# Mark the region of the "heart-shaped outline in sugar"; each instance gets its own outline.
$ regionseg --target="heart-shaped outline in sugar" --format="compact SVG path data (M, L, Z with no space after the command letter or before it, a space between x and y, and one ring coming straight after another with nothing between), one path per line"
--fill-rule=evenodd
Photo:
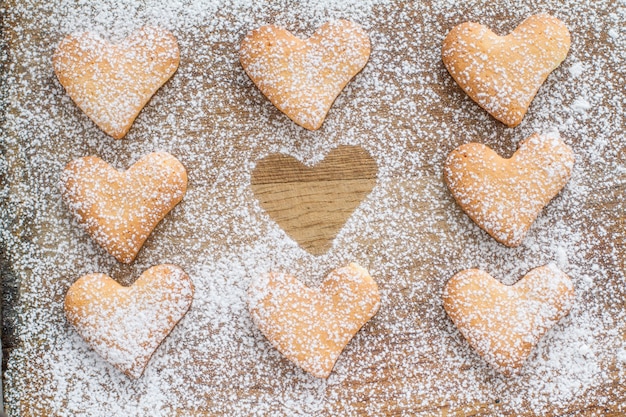
M510 159L503 159L487 146L477 143L464 144L453 150L444 163L444 178L453 196L459 205L473 221L499 242L512 248L521 244L532 224L544 207L556 196L569 180L575 160L572 150L559 138L547 135L534 134L521 143L518 149Z
M283 154L272 154L258 161L252 173L251 188L260 205L281 228L303 248L313 255L320 255L325 253L331 248L333 240L356 209L372 190L375 185L378 168L374 159L361 146L348 146L344 145L336 148L327 154L324 160L313 166L306 166L293 157ZM358 165L353 164L358 160Z
M369 37L360 25L346 20L336 20L324 23L310 38L305 40L298 38L285 29L272 25L264 26L249 32L241 43L239 54L241 65L254 83L260 90L278 109L303 128L310 130L316 130L320 128L328 112L336 98L351 79L362 70L368 61L371 49Z
M569 313L575 297L573 284L570 278L555 266L551 264L533 269L513 286L504 285L485 272L477 269L470 269L459 272L448 281L443 292L443 307L452 321L472 347L489 363L499 371L508 376L517 373L534 347L550 328Z
M516 29L506 36L498 36L488 28L478 23L467 22L454 27L443 41L442 50L443 61L450 74L461 88L477 103L495 118L510 127L517 126L523 119L535 95L550 73L559 66L566 57L570 46L570 34L563 22L545 13L531 16L522 22Z
M154 152L143 157L124 172L120 172L98 157L92 156L80 158L69 163L64 169L61 175L61 192L69 210L92 238L119 261L123 263L129 263L133 261L147 238L159 222L182 200L187 188L187 172L178 159L165 152Z
M83 276L70 287L66 295L64 307L67 318L84 340L102 357L130 378L139 378L153 354L159 346L190 308L194 293L194 286L188 275L179 267L167 264L150 267L129 287L122 286L105 274L92 274Z
M353 262L347 266L333 270L318 288L308 288L294 276L282 273L269 273L258 277L251 282L248 291L248 305L253 321L268 340L281 354L307 372L318 378L328 378L336 361L345 347L354 336L378 311L380 304L380 296L377 285L365 269Z
M76 105L104 132L116 139L120 139L124 137L140 112L154 94L176 71L180 62L179 48L175 37L165 29L147 26L135 32L118 44L112 44L93 33L89 32L68 35L60 43L53 56L53 67L59 81Z

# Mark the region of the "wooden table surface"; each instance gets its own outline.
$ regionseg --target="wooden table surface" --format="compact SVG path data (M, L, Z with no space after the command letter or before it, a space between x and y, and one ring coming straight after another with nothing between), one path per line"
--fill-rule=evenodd
M303 4L294 1L212 4L196 0L186 6L110 1L89 5L61 0L46 2L8 0L4 11L3 128L2 237L4 392L9 416L74 415L180 415L259 415L626 416L626 244L625 5L601 1L412 2L406 1ZM294 273L310 286L318 285L328 272L353 260L368 268L381 289L382 309L347 346L328 381L307 376L275 352L251 322L244 299L248 281L256 274L277 269ZM451 149L471 141L482 142L507 157L533 132L556 130L575 151L577 162L571 182L542 213L521 247L512 249L499 245L463 214L446 189L442 176L442 163ZM62 304L66 289L82 274L103 271L127 286L147 267L164 262L177 263L191 275L197 290L192 309L156 352L142 378L134 383L96 357L65 321ZM578 296L573 311L542 340L519 376L506 378L494 371L468 346L443 311L440 297L444 283L458 270L478 266L510 285L532 268L553 261L573 278ZM339 96L320 131L309 132L296 126L269 103L247 77L237 61L238 44L248 30L269 23L280 24L306 38L325 20L343 17L361 23L371 36L372 52L368 65ZM174 32L182 48L180 69L143 110L126 138L117 142L99 131L71 102L51 71L51 54L69 31L91 29L118 40L145 23L161 24ZM164 149L182 160L189 174L189 189L182 203L157 227L132 265L120 265L87 237L68 213L57 190L58 174L68 161L94 154L123 170L145 153ZM441 40L453 26L467 20L478 21L506 34L531 13L547 11L563 19L573 34L569 56L542 87L522 125L512 130L497 122L467 98L450 77L440 59Z

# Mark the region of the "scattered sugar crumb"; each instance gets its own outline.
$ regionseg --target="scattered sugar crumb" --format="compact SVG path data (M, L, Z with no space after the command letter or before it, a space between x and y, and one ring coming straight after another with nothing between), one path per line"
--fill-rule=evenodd
M592 106L590 102L583 98L576 98L570 107L572 110L578 113L586 113Z
M573 62L569 68L570 73L573 78L577 78L581 76L584 72L585 70L585 66L580 62Z

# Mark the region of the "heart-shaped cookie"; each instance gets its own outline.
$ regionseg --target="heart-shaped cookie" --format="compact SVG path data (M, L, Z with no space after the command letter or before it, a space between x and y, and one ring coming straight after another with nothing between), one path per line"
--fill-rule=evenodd
M65 302L65 311L68 321L73 325L84 340L103 358L131 378L139 378L154 352L160 344L187 312L192 303L194 288L192 281L181 268L165 264L152 267L145 271L131 287L124 287L104 274L91 274L82 277L71 286L66 295Z
M313 289L307 287L290 274L270 273L259 277L251 283L248 292L248 302L251 315L257 326L274 347L286 357L304 370L319 378L328 378L338 357L344 348L359 330L378 310L380 303L380 297L377 286L367 271L354 262L331 272L319 288Z
M468 342L487 362L506 375L510 375L519 370L535 345L552 326L568 314L575 298L573 285L569 277L552 264L532 270L513 286L504 285L485 272L475 269L461 271L449 280L443 291L443 306L448 315Z
M310 130L316 130L321 126L332 104L345 86L367 63L370 53L370 43L368 34L357 24L343 19L324 23L307 41L297 38L285 29L272 25L266 26L250 31L241 43L239 55L242 66L251 79L268 99L281 111L299 125Z
M356 146L340 146L329 153L325 159L314 167L307 167L292 157L281 154L270 155L258 162L252 174L251 187L262 208L266 210L270 217L280 225L287 234L312 254L319 255L329 250L336 235L364 198L370 193L376 182L377 168L376 162L372 158L363 148Z
M510 159L503 159L488 147L477 143L469 143L456 148L448 157L445 163L444 174L445 180L452 194L462 209L482 228L498 241L510 247L514 247L521 244L532 223L544 207L565 185L570 177L574 162L573 151L559 138L547 135L534 134L521 143L519 148Z
M511 127L518 125L522 120L538 90L548 76L566 58L570 45L570 35L566 26L558 19L546 14L538 14L528 18L507 36L498 36L485 26L475 23L467 22L453 28L444 40L442 48L443 61L449 72L462 89L478 104L498 120Z
M155 93L177 70L179 63L179 48L175 38L169 31L156 27L145 27L131 35L119 44L112 44L90 32L68 35L61 42L54 53L53 60L54 70L61 84L78 107L102 130L116 139L124 137L141 110Z
M187 183L186 170L176 158L164 152L147 154L124 172L120 172L96 156L84 157L71 162L64 168L61 177L61 191L69 209L94 240L121 262L128 263L133 261L144 242L155 227L175 205L181 201L186 191Z

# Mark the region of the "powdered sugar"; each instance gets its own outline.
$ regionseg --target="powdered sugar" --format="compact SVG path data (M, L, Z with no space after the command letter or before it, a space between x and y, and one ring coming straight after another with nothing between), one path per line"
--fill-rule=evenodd
M590 108L591 110L592 106L586 99L582 98L577 98L570 106L572 110L578 113L586 113Z
M586 408L624 412L626 370L624 332L624 277L618 263L623 251L615 242L625 182L623 72L626 49L624 37L607 37L607 30L626 22L626 9L607 0L468 2L323 1L315 2L177 1L25 1L8 3L4 22L9 58L3 79L6 105L3 134L8 180L2 237L13 273L19 278L20 299L11 301L17 313L5 319L17 327L19 345L11 351L5 383L7 406L12 415L106 416L183 415L204 412L215 415L381 415L387 413L426 415L471 409L479 403L483 413L575 414ZM246 289L251 279L270 270L288 271L310 285L318 285L330 270L353 260L366 267L379 286L382 298L379 312L348 344L327 381L312 378L280 356L255 327L246 308ZM104 272L127 285L149 266L166 262L180 265L193 280L197 292L190 312L156 351L141 379L130 381L91 350L64 319L62 301L69 286L83 273ZM452 149L477 140L506 158L532 133L558 130L577 158L570 182L539 216L520 248L505 248L483 232L455 204L442 180L443 162ZM577 297L570 313L543 337L516 378L503 378L474 352L446 316L440 298L444 283L460 269L478 267L510 285L534 267L555 261L573 280ZM238 63L238 44L248 31L273 22L305 39L325 21L344 17L363 25L373 44L368 66L341 92L319 132L306 132L285 117L259 92ZM117 42L144 25L158 25L173 31L181 48L181 64L175 76L157 92L121 142L107 137L67 97L52 71L51 57L58 43L69 33L91 30ZM573 35L567 60L546 79L519 128L506 129L464 95L441 64L441 42L452 26L471 19L506 34L529 15L546 10L563 20ZM123 170L144 155L162 149L180 159L190 176L186 197L157 227L132 265L122 266L94 243L78 226L63 204L57 185L60 172L68 161L92 154ZM300 247L264 213L249 187L254 163L270 153L287 153L310 165L343 143L365 147L379 167L377 185L342 228L328 253L314 257ZM571 111L570 104L582 97L594 105L586 114ZM579 62L585 70L574 78L568 67Z
M503 159L483 144L472 143L463 145L455 149L447 158L445 164L445 179L453 196L466 213L482 228L500 242L512 247L519 245L523 240L532 223L543 208L565 185L569 179L574 165L573 151L560 139L551 135L541 135L535 134L522 142L518 151L509 159Z
M193 287L189 278L183 271L173 265L160 265L148 269L130 288L123 288L103 274L93 274L84 276L71 287L66 297L65 308L67 318L90 346L105 359L130 377L137 378L141 375L151 356L162 341L190 307L193 296Z
M104 131L117 139L123 137L140 111L153 95L170 77L177 69L179 61L179 50L176 41L172 35L163 29L151 27L144 27L127 38L119 44L113 45L92 32L67 35L59 45L54 54L53 61L55 73L68 94L83 111Z
M573 285L571 279L552 264L532 270L514 286L505 286L483 271L472 269L461 271L448 281L443 293L444 307L450 317L472 346L490 363L497 369L506 374L514 373L520 368L534 346L550 327L567 315L573 303L574 295Z
M470 97L497 119L512 127L520 123L539 88L547 77L565 58L570 46L570 34L563 22L547 14L537 14L527 18L507 36L497 36L486 26L473 22L467 22L454 27L445 38L442 48L443 61L452 76Z
M580 62L575 62L569 67L569 71L572 77L576 78L582 75L585 69L584 65Z
M163 152L147 154L122 174L97 157L86 157L74 160L65 167L61 175L60 188L68 209L92 237L98 243L121 262L128 263L132 262L146 239L153 229L174 206L182 200L187 186L187 174L185 169L175 157Z
M364 269L352 262L350 265L334 270L321 285L319 290L307 289L295 276L277 272L268 273L252 280L248 292L248 302L251 315L255 323L272 344L284 355L306 371L319 378L328 378L339 355L354 335L380 308L380 297L376 284Z
M366 64L370 54L370 44L368 36L358 24L344 20L336 20L325 24L308 39L303 41L284 29L274 26L264 26L248 33L241 43L240 50L240 60L246 72L268 99L299 125L311 130L318 129L335 99L344 87Z

